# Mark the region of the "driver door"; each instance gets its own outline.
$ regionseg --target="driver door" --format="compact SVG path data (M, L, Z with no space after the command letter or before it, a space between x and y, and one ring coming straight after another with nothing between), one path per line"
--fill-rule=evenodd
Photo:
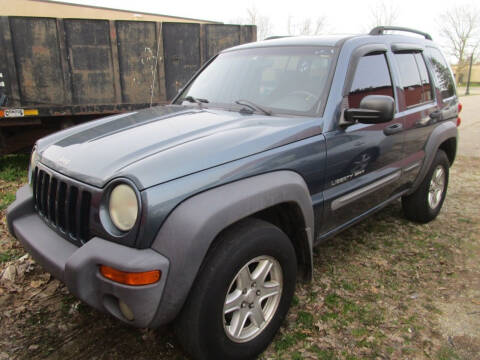
M321 233L326 237L355 221L368 212L398 192L400 182L403 136L402 130L403 126L401 119L395 116L390 122L377 124L366 124L358 123L348 126L344 125L331 132L325 134L327 147L326 183L324 192L325 200L325 210ZM358 108L361 100L368 95L385 95L394 97L392 78L385 53L376 52L359 58L348 95L343 99L342 112L348 108Z

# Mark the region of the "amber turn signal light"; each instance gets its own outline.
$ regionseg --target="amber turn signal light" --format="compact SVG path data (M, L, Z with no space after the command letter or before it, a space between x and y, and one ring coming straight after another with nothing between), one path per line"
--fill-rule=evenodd
M137 286L152 284L160 280L161 274L160 270L155 270L143 272L127 272L121 271L105 265L100 265L100 273L106 278L116 282L128 285Z

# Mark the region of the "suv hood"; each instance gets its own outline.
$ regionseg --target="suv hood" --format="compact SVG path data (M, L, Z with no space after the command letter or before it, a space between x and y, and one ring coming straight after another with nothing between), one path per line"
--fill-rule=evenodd
M171 105L151 108L136 112L112 116L65 130L39 140L37 144L40 161L47 166L65 175L94 186L102 187L112 179L118 177L126 177L134 181L140 190L180 177L293 142L312 135L312 125L319 132L320 119L290 117L286 118L241 113L229 111Z

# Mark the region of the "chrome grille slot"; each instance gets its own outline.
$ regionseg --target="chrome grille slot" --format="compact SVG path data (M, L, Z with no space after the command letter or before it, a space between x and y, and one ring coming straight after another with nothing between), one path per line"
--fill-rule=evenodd
M60 229L64 232L66 231L66 214L65 209L66 195L66 191L67 185L63 182L61 182L59 186L59 190L57 206L57 211L58 221L57 223Z
M78 190L75 186L70 186L69 189L69 193L67 197L68 198L67 203L68 212L67 215L67 226L70 234L74 237L76 237L77 233L77 227L76 208L77 202Z
M90 225L89 222L89 218L91 203L91 194L87 191L83 191L81 196L79 224L79 235L80 239L88 239L89 232L88 231Z
M69 239L74 241L83 243L90 239L89 224L92 196L90 192L79 187L61 177L58 177L54 174L50 174L38 167L34 171L32 177L32 185L35 208L39 215L51 226L60 232Z
M50 183L49 189L48 204L48 219L51 221L55 221L55 206L57 190L57 179L53 177L52 176Z

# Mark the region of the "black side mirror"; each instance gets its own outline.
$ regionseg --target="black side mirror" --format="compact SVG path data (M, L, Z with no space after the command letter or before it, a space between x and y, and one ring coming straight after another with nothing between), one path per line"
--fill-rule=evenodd
M393 97L382 95L368 95L362 99L358 108L345 109L344 116L345 120L349 123L353 123L358 122L368 124L372 124L388 122L393 118L395 106Z

